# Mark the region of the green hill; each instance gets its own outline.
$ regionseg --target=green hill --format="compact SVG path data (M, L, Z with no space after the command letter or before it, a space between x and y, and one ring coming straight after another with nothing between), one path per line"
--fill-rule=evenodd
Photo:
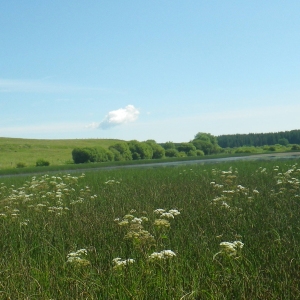
M44 159L50 162L51 165L61 165L72 162L72 157L71 152L76 147L102 147L107 148L113 144L121 141L122 140L110 139L61 139L57 140L35 139L7 138L0 138L0 169L16 168L17 163L23 162L28 166L35 166L36 161L39 159Z

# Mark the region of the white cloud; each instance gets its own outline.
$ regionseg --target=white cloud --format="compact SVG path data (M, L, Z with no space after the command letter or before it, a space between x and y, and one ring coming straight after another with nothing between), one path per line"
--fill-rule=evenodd
M99 127L100 123L94 122L92 123L91 123L85 126L85 128L90 129L94 129Z
M132 122L136 121L140 112L132 105L128 105L124 108L122 108L112 111L111 110L102 122L98 124L98 128L103 129L108 129L112 127ZM89 126L93 126L93 124L95 125L95 123L94 123L89 125Z

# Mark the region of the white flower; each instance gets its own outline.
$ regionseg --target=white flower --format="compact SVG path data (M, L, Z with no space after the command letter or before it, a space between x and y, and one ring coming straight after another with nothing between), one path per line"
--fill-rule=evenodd
M143 220L140 218L135 217L135 218L131 220L131 223L134 223L141 224Z
M160 217L163 218L172 219L170 218L174 219L174 215L172 213L166 212L164 213L162 213Z
M122 260L122 259L118 257L114 259L113 260L114 265L115 263L114 269L117 270L122 270L124 267L134 263L136 261L133 259L128 259Z
M244 245L245 244L240 241L236 241L232 242L221 242L220 245L220 252L216 253L213 258L214 258L219 254L225 254L229 256L229 257L236 256L238 252L238 250L242 249Z
M151 254L148 258L153 261L154 260L163 260L174 257L177 255L171 250L164 250L160 252L155 252Z
M169 209L169 213L170 213L174 216L178 215L181 213L179 211L175 209L171 209L170 211Z
M161 214L165 212L165 210L163 209L158 209L154 210L154 213L157 214Z

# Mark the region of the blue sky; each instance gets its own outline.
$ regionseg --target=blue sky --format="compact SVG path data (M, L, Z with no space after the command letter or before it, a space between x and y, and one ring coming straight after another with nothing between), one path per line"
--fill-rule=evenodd
M106 138L147 140L183 142L191 140L197 132L207 132L215 135L239 133L284 131L300 128L300 1L258 0L233 1L176 0L78 1L17 1L1 1L0 13L0 137L42 138L47 139L78 138Z

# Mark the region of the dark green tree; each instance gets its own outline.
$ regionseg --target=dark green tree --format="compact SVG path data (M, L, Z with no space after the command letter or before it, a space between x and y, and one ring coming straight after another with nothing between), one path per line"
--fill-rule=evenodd
M128 145L126 142L121 142L110 146L109 149L109 150L114 151L111 149L114 149L118 151L122 157L122 162L123 160L125 161L132 160L132 155ZM115 152L114 153L115 155Z
M152 158L155 159L160 159L165 157L165 149L154 141L155 140L147 140L146 142L152 149L153 153Z
M129 147L133 159L137 160L138 159L151 159L153 155L153 151L151 146L148 143L144 142L140 142L136 140L132 140L127 143Z

